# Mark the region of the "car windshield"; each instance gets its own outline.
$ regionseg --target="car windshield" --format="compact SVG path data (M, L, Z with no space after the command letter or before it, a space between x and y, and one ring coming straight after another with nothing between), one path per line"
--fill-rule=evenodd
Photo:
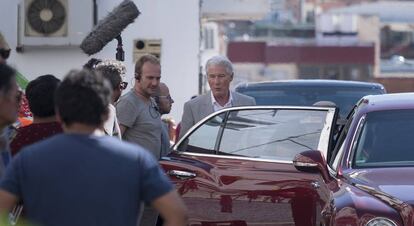
M406 166L414 166L414 140L411 132L414 130L414 110L388 110L368 113L364 124L359 136L357 143L354 164L355 167L383 167Z
M333 87L292 87L288 86L286 87L272 87L272 90L266 90L264 89L258 90L240 89L239 92L254 97L258 105L281 105L304 106L312 106L315 102L322 101L331 101L335 103L339 109L341 118L345 118L349 112L359 99L366 95L382 94L383 90L370 88L355 88Z

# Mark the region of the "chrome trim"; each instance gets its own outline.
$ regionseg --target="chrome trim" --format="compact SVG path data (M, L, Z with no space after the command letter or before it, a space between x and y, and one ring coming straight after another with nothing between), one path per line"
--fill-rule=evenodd
M253 106L241 106L225 108L218 111L214 112L207 116L191 127L173 147L172 150L178 151L177 150L178 146L195 130L202 124L207 121L211 118L227 111L243 110L247 110L251 109L255 110L266 109L277 109L290 110L288 109L295 110L293 109L302 110L327 110L329 115L329 111L331 111L335 112L335 108L329 107L320 107L298 106L289 106L267 105L255 105ZM326 158L326 153L324 153L324 154Z
M356 137L360 132L361 127L365 121L366 115L363 115L359 120L357 125L352 136L351 142L349 146L349 149L347 154L346 163L347 163L349 168L352 168L352 159L354 154L352 150L354 149Z
M184 155L203 157L208 157L226 159L247 160L253 161L268 162L278 163L289 164L293 164L293 161L283 160L266 159L260 158L243 157L239 156L232 156L222 155L210 154L206 154L187 152L177 152Z
M169 170L167 173L167 175L176 177L177 178L182 180L189 179L193 178L197 176L196 174L191 172L178 170Z
M327 168L329 173L331 176L336 177L337 175L337 171L333 169L332 168L329 164L327 164Z
M313 181L312 183L311 181L311 186L315 189L316 189L320 188L320 183L317 181Z
M397 226L397 224L392 220L388 218L384 217L376 217L370 220L365 224L366 226L370 224L372 221L379 220L385 220L394 225L395 226Z
M160 158L160 161L168 161L172 160L172 158L167 156L164 156Z
M333 121L335 113L335 108L330 108L327 113L324 126L322 129L320 136L319 144L317 149L322 153L325 159L327 159L327 154L329 146L330 138L330 136L332 132Z
M295 166L304 167L315 167L319 164L313 163L308 163L293 161L293 163Z

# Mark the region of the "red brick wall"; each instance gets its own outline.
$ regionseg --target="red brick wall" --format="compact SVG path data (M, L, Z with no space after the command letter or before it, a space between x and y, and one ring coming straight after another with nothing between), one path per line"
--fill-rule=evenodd
M264 42L250 42L236 41L228 43L227 55L233 63L262 63L266 64L281 63L313 64L368 64L373 65L375 61L375 50L374 46L321 46L313 45L305 46L283 45L268 45Z
M385 88L388 93L405 92L414 92L414 78L409 78L400 77L396 78L375 78L375 81L384 85Z

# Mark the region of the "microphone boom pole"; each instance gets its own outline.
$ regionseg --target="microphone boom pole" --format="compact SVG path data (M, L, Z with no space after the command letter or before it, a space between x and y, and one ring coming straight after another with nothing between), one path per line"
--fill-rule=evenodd
M105 18L101 19L98 23L92 30L84 39L79 47L87 54L92 55L102 50L102 49L106 44L114 39L118 39L118 44L116 50L116 59L120 61L124 61L124 52L122 47L122 43L121 32L131 23L133 23L140 13L138 9L132 0L123 0L120 4L109 13Z
M122 39L121 35L118 35L116 38L118 42L116 50L116 60L120 61L124 61L125 59L125 54L123 48L122 49L123 44L122 43Z

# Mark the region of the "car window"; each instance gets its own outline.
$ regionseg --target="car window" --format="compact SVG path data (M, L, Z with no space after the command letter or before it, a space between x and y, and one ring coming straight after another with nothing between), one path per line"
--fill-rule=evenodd
M259 110L250 110L232 111L229 115L224 128L219 148L219 154L235 155L266 159L270 159L291 161L295 155L303 151L310 150L318 150L321 137L321 132L324 127L327 116L327 111L279 109L261 109Z
M412 132L414 129L414 110L388 110L386 111L379 111L367 113L361 131L358 135L353 162L354 167L376 167L399 166L414 166L414 152L411 150L414 145L414 140L412 136Z
M344 150L345 140L347 136L350 127L355 114L355 108L354 108L348 117L346 123L340 130L340 134L337 140L336 141L335 146L333 150L328 156L328 162L332 169L336 170L337 168L343 152Z
M345 118L359 99L366 95L375 95L384 93L385 90L368 88L363 88L329 87L292 87L274 87L270 90L262 89L258 90L240 89L239 92L254 97L257 105L284 105L307 106L311 106L318 101L332 101L339 107L341 117Z
M179 151L183 151L199 153L214 154L215 152L215 147L220 128L222 126L223 120L225 116L225 113L223 113L213 117L199 127L177 147Z

